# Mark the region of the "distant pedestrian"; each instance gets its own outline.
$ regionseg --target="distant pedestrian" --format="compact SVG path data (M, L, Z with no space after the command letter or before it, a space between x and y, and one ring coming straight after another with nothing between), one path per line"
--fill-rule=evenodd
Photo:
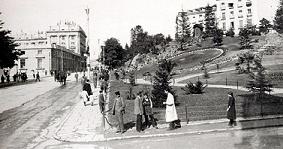
M78 73L76 71L75 76L76 82L78 82Z
M85 75L83 75L81 79L81 84L83 87L87 79Z
M89 96L92 95L92 91L91 86L89 82L89 79L87 79L83 86L83 89L85 92L86 90Z
M153 115L153 104L151 99L148 95L147 93L144 94L143 103L144 112L145 122L145 126L148 128L150 128L150 124L151 125L156 128L157 128L157 124ZM150 118L150 122L149 124L149 120Z
M165 90L166 95L167 93L167 98L166 102L163 102L163 104L166 104L166 112L165 116L166 122L170 123L169 124L169 129L167 130L171 130L175 129L175 125L174 122L178 120L177 112L175 107L174 98L174 97L169 91Z
M6 79L9 84L10 81L10 76L8 75L6 75Z
M94 88L97 88L97 73L95 71L93 74L93 80Z
M36 75L36 80L34 81L39 81L40 83L40 76L38 71Z
M5 79L3 75L1 77L1 83L4 83Z
M99 91L99 97L98 95L99 103L100 111L103 115L104 114L105 106L105 100L104 95L102 90Z
M234 126L232 125L236 126L237 125L236 122L236 112L235 103L235 99L233 93L234 92L228 92L228 102L227 115L227 119L229 119L229 123L227 124L230 126Z
M142 100L141 96L142 92L140 92L142 91L138 92L134 102L134 113L136 116L136 130L139 132L143 131L142 130L142 119L143 111Z
M124 99L120 96L120 92L118 91L115 92L116 97L114 101L113 108L113 115L117 116L116 117L117 122L118 120L118 127L116 133L123 133L125 132L124 125L123 116L125 113L125 105L126 107Z

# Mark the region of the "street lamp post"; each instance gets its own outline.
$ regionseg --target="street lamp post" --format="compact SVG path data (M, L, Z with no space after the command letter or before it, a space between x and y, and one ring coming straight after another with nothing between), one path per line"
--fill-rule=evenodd
M90 9L88 8L86 9L85 9L87 16L87 26L88 30L87 33L88 31L87 42L87 46L86 44L87 48L86 54L87 60L87 76L89 80L90 78L90 59L89 44L89 37L90 39L89 30L89 13Z

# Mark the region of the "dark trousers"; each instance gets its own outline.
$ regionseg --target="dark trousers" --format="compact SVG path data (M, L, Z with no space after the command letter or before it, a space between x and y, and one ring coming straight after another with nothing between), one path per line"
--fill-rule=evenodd
M235 120L233 119L229 119L229 124L227 125L232 126L234 125L235 127L237 124Z
M99 101L100 112L103 113L104 111L104 103L100 102Z
M152 114L150 115L144 115L145 117L145 125L146 127L150 127L151 124L154 128L157 124L155 120L153 115ZM149 117L150 119L150 124L149 121Z
M136 129L138 132L142 131L142 115L141 114L137 114L136 123Z
M118 122L118 129L116 130L123 132L124 131L124 127L123 116L122 112L116 111L115 116L116 114L116 118Z

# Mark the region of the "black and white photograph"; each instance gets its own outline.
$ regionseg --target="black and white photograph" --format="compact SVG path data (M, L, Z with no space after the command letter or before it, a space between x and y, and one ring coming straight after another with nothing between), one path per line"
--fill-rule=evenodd
M0 149L283 149L283 0L0 0Z

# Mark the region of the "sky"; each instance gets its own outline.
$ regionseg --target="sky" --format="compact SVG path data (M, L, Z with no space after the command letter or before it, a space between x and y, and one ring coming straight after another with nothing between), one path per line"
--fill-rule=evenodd
M0 12L2 12L0 19L5 21L4 28L12 31L12 34L16 34L22 31L26 33L35 33L38 31L46 31L49 26L57 25L57 22L64 21L74 21L84 29L87 34L87 16L85 12L86 7L90 9L90 39L91 59L96 59L100 51L100 46L108 39L112 37L117 38L123 47L130 41L130 29L140 24L149 34L155 34L160 33L174 37L175 31L175 18L178 11L197 8L209 4L213 4L213 0L0 0ZM272 15L273 16L278 4L278 0L257 0L259 20L264 17L271 20Z

